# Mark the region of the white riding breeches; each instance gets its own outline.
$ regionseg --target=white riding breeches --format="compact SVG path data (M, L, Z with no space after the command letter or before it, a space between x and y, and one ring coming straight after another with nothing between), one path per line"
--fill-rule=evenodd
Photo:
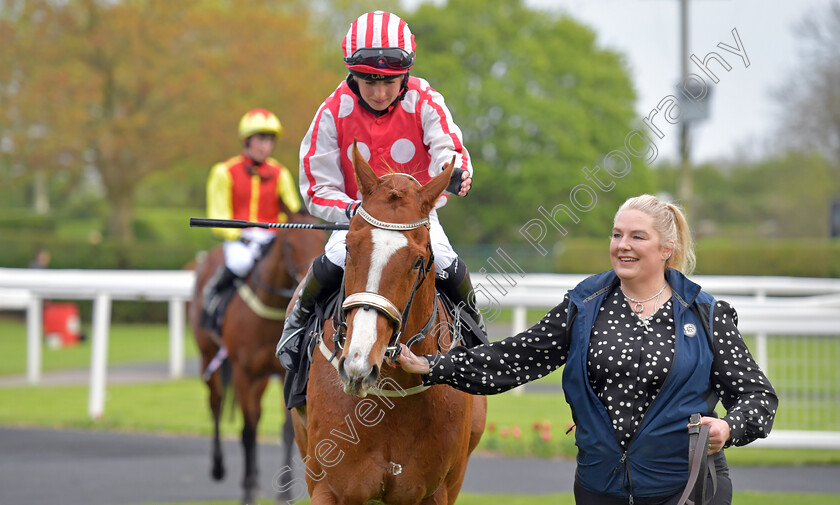
M241 240L231 241L226 241L223 245L223 249L226 267L239 277L244 277L248 275L253 268L256 261L259 259L262 252L262 246L270 241L276 234L269 230L261 228L247 228L242 231Z
M448 267L457 259L457 255L451 245L439 221L436 210L433 210L430 215L430 235L434 257L434 263L437 271L439 272ZM345 242L347 231L339 230L332 233L325 247L325 256L334 264L344 268L346 257L346 247Z

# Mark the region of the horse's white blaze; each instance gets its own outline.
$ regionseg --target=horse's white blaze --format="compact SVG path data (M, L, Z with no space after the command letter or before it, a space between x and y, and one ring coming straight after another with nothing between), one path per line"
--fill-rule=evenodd
M350 376L357 376L368 371L367 359L376 340L377 334L376 325L378 312L373 309L360 309L355 312L352 322L353 334L350 344L345 351L345 369ZM378 293L384 269L396 251L408 245L408 241L405 235L400 232L375 228L371 230L371 234L373 247L370 266L365 287L366 291Z

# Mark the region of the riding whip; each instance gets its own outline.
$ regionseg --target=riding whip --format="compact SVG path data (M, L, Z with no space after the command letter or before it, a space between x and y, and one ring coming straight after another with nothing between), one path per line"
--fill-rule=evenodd
M338 230L348 230L350 225L344 224L327 224L287 223L275 223L253 222L241 220L213 219L190 217L190 227L234 228L262 228L271 229L275 228L292 229Z

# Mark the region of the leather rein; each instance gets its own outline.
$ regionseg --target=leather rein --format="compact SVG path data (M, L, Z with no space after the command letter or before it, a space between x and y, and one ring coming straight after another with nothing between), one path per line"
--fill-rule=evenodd
M698 412L691 415L689 426L689 478L680 498L677 503L681 505L708 505L716 494L717 488L717 479L714 455L707 455L707 449L709 441L709 426L701 424L701 416ZM707 488L706 474L711 476L712 485L711 493Z

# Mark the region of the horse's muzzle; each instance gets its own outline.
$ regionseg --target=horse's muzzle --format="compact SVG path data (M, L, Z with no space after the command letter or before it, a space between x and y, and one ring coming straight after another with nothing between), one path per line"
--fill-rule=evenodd
M345 393L361 397L365 397L370 390L376 385L379 377L379 367L375 365L370 366L367 370L348 370L345 364L345 359L343 356L338 363L338 371Z

